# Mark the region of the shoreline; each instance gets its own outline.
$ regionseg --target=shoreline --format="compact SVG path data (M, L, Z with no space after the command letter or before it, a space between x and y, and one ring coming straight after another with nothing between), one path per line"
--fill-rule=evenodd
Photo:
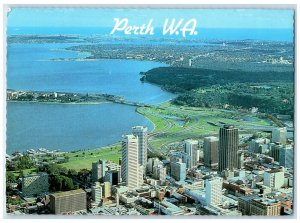
M50 102L34 101L24 101L10 100L6 100L6 103L25 103L42 104L49 104L66 105L95 105L109 103L114 103L109 101L97 102L77 102L79 103L75 102L66 103L60 102Z

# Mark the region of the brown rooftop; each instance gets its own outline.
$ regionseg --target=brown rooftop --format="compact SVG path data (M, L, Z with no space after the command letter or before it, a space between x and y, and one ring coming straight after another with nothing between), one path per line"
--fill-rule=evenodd
M81 189L78 189L69 191L61 192L60 192L52 194L52 196L57 197L55 198L61 197L73 195L84 193L85 193L85 191Z

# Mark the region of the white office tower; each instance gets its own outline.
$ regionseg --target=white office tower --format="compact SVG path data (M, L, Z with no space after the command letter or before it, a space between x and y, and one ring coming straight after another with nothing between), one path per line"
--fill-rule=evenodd
M209 205L217 206L222 204L222 187L223 179L220 177L215 177L217 178L207 179L205 182L205 194L206 204Z
M274 128L272 131L272 142L275 142L283 144L283 145L286 144L287 136L287 131L286 127L281 127L283 128Z
M160 181L160 185L164 185L165 183L167 174L166 173L166 168L164 167L162 162L158 160L158 162L155 162L154 166L153 167L153 172L152 176L156 179Z
M132 133L133 135L138 137L139 155L139 164L144 166L146 172L147 156L147 150L148 146L147 141L148 143L147 139L148 135L147 134L147 128L142 126L136 126L132 128Z
M153 175L155 175L155 171L154 168L158 166L163 165L163 163L157 158L151 158L151 160L153 161L149 162L150 158L148 161L149 165L151 164L151 166L149 166L149 168L151 171L150 173Z
M276 189L280 189L284 184L284 171L279 169L274 169L276 170L265 171L264 175L264 179L263 184L264 185L268 187Z
M92 194L92 199L96 202L94 203L99 204L101 202L102 196L102 188L99 182L96 182L95 185L94 184L91 188L92 192L91 190Z
M121 169L122 175L122 180L127 183L126 184L126 185L130 190L135 188L139 188L143 183L143 174L144 170L143 165L139 165L139 141L137 136L131 135L124 135L122 141L122 165Z
M186 159L185 161L188 169L190 169L197 166L197 164L199 160L199 150L198 141L196 140L191 140L189 139L184 141L184 151L187 155Z

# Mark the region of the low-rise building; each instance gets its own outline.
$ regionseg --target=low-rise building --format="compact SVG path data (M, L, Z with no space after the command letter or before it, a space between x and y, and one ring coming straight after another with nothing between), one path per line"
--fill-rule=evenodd
M258 196L256 195L252 195L248 196L242 196L238 197L238 210L242 212L242 215L251 215L250 207L251 201L252 200L256 198L258 198Z
M102 198L102 188L99 182L96 182L96 184L92 186L92 199L96 202L94 203L99 204L101 202Z
M41 172L42 173L28 175L22 178L22 192L25 197L36 196L42 193L45 193L49 191L48 173L47 175L47 173Z
M70 213L78 211L86 211L87 207L86 191L85 193L85 191L81 189L76 189L78 190L73 190L64 192L60 192L56 193L50 195L50 209L51 213L56 214L61 214Z
M280 215L281 203L279 200L266 198L258 198L256 199L252 199L250 205L250 213L251 215L270 216L278 216Z
M181 208L171 203L164 199L160 202L154 202L154 207L158 209L159 213L162 213L166 215L180 215L184 214L184 210Z
M280 169L275 169L273 170L265 171L264 175L264 179L263 184L268 187L272 188L277 189L281 188L284 184L284 171Z

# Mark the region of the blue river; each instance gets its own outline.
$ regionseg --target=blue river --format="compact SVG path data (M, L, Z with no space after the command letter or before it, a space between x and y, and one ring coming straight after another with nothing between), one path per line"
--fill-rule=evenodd
M163 91L160 87L146 83L140 82L140 72L148 70L152 68L166 65L161 63L129 60L95 60L91 61L81 60L64 60L68 58L85 58L83 53L62 50L71 44L9 44L7 52L7 88L21 90L35 90L65 92L76 92L105 93L123 96L128 100L153 104L157 104L173 99L176 95ZM109 103L87 105L24 103L8 102L7 107L7 147L6 152L10 154L16 151L25 151L29 149L45 148L50 149L59 149L63 151L69 151L99 147L118 142L123 134L130 133L132 126L141 125L148 127L149 131L153 131L153 124L147 119L136 112L134 107Z

